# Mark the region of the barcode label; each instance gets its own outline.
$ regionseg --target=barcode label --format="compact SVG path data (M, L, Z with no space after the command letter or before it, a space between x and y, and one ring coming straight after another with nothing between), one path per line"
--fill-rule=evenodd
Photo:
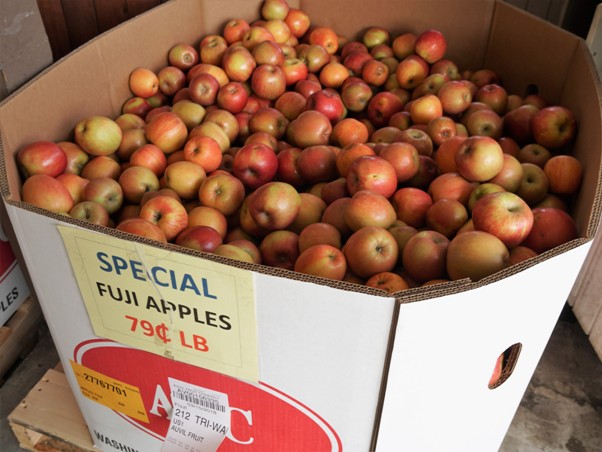
M184 401L200 406L224 413L226 412L226 406L218 402L218 400L197 395L197 394L186 393L179 391L175 391L172 395L177 398Z
M170 425L161 452L215 452L223 441L230 430L230 408L227 394L196 386L189 383L169 378L172 407Z

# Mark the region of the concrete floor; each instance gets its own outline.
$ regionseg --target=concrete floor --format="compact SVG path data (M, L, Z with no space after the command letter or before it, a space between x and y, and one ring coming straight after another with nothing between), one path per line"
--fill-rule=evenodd
M565 310L557 325L499 452L593 452L602 451L602 364L569 309ZM0 452L16 452L21 450L7 422L7 416L44 374L47 369L55 366L58 361L58 356L46 327L42 324L38 344L17 367L0 390Z

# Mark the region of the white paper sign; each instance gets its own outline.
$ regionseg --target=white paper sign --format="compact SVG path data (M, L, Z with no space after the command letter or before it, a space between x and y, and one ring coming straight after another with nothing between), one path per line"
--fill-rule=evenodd
M172 413L171 422L161 452L215 452L223 441L230 428L230 412L227 394L200 387L171 378L169 380L172 403Z

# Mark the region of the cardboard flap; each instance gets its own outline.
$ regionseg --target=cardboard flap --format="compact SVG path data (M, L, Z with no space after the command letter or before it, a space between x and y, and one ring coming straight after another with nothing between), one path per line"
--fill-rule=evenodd
M494 450L494 442L500 444L541 356L591 242L581 246L505 279L473 290L415 303L401 305L393 349L377 445L377 450L425 450ZM521 344L521 350L512 373L505 382L495 389L489 389L488 384L498 356L513 344ZM466 438L466 425L470 425L471 439ZM427 429L436 425L437 435Z

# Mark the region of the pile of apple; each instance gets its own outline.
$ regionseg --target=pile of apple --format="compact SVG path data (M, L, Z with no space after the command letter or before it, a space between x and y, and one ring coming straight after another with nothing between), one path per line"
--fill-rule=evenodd
M124 102L121 114L114 118L99 115L83 118L74 127L71 142L37 141L18 150L17 161L23 176L22 198L25 202L91 223L233 259L288 269L319 277L349 281L394 292L421 285L464 278L477 280L578 237L570 209L582 180L582 164L570 154L577 127L573 113L561 105L549 105L540 94L520 95L506 92L497 73L487 68L463 70L445 56L447 43L442 33L433 29L393 37L380 26L366 28L357 40L346 39L330 27L312 25L307 14L281 0L264 0L255 23L236 18L225 24L221 34L204 36L196 46L182 42L166 50L166 65L156 72L142 66L132 71L128 81L132 96Z

